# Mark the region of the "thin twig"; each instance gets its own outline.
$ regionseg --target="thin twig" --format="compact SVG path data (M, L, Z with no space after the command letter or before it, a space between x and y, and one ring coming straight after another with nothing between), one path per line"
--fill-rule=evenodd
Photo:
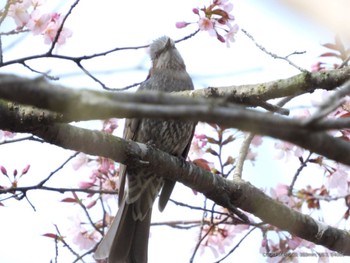
M225 218L220 221L216 223L213 223L208 230L202 237L197 244L192 255L190 259L190 263L192 263L194 260L196 254L198 250L200 245L205 238L210 234L213 228L222 223L228 220L230 218L228 217Z
M40 187L44 185L50 178L60 170L71 160L76 157L79 153L80 152L76 152L72 155L57 168L52 172L49 175L49 176L40 182L39 182L37 186Z
M253 227L250 231L243 236L241 240L237 243L237 245L230 250L224 257L219 260L213 263L219 263L221 262L234 252L241 244L257 227Z
M3 145L13 143L25 141L34 141L42 143L46 142L45 141L39 138L32 135L27 137L18 138L11 140L6 140L2 142L0 142L0 145Z
M63 28L66 21L69 16L72 12L75 7L76 7L80 0L76 0L70 8L68 12L64 17L61 24L58 29L55 37L50 48L47 53L50 54L52 54L52 52L55 46L56 45Z
M50 80L56 81L59 80L59 77L52 76L45 72L42 72L34 69L28 65L27 65L25 61L24 60L21 64L28 69L33 72L42 75Z
M278 55L266 50L266 48L256 42L252 35L249 34L246 30L242 29L242 31L248 38L252 40L257 47L265 53L274 58L277 59L285 60L286 61L291 65L297 69L302 72L308 72L308 71L298 66L290 60L289 61L289 57L292 55L298 54L304 54L305 52L306 51L299 52L297 51L290 54L284 57Z
M305 160L301 162L301 164L299 168L297 170L294 176L293 177L292 181L289 187L288 194L288 196L291 196L292 194L293 189L297 179L301 172L307 165L307 164L309 161L312 154L312 152L309 152L309 154Z
M103 236L104 233L103 232L101 229L99 229L93 221L86 207L80 199L77 203L79 204L79 205L83 210L89 222L93 228Z
M57 226L58 225L54 225L56 229L57 233L60 238L59 241L61 241L64 245L74 256L79 257L79 254L73 250L71 246L69 246L69 244L65 241L63 236L61 234ZM82 261L84 262L83 259Z

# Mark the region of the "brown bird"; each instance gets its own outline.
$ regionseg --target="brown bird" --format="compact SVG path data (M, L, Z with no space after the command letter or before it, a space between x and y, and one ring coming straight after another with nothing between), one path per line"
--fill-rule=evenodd
M166 204L176 182L159 177L162 173L161 166L155 173L129 166L121 165L119 177L121 178L119 202L119 210L110 228L95 252L94 259L108 259L108 263L147 263L148 244L152 207L155 199L162 188L159 200L159 208L162 212ZM167 121L156 119L126 119L124 131L124 138L154 146L163 151L175 156L186 158L189 150L195 127L193 122L171 120ZM165 36L154 41L150 46L150 53L152 65L148 79L140 86L139 90L148 90L166 92L193 90L193 83L186 69L183 59L176 48L173 40Z

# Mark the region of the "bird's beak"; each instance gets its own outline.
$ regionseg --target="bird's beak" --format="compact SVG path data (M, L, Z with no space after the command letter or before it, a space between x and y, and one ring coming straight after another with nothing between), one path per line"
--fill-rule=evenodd
M167 42L165 46L165 50L168 50L174 47L174 42L170 39L172 38L168 38Z

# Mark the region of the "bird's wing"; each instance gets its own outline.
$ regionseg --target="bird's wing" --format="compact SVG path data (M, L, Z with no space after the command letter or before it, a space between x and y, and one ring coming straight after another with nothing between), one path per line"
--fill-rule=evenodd
M168 180L170 179L165 179L164 182L164 186L163 184L162 190L159 197L158 205L158 209L161 211L163 211L169 199L175 185L176 181ZM187 157L190 149L192 140L194 133L196 125L195 123L192 128L191 136L189 141L182 154L181 155L181 156L185 161Z
M127 140L134 140L137 132L140 121L139 119L126 119L125 122L124 130L123 134L123 138ZM119 195L118 193L119 198L118 202L119 206L120 206L124 198L124 194L126 179L126 165L122 164L120 164L119 177Z

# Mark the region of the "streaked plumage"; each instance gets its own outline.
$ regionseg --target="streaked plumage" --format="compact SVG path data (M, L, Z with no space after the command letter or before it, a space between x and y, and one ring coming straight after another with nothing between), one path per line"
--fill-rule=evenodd
M95 253L95 259L101 259L108 258L109 263L147 263L148 240L152 208L155 199L162 187L162 191L159 200L159 209L163 210L169 198L175 183L157 176L163 174L160 166L156 173L138 169L140 168L121 165L120 176L121 180L120 199L118 212L108 232ZM165 121L157 119L127 119L125 124L124 133L124 139L132 140L150 145L175 156L186 158L188 153L195 126L194 122L172 121ZM192 80L186 71L185 65L181 56L175 47L173 40L165 36L154 41L150 47L150 54L152 62L149 78L140 86L139 90L150 90L168 92L186 90L193 90Z

